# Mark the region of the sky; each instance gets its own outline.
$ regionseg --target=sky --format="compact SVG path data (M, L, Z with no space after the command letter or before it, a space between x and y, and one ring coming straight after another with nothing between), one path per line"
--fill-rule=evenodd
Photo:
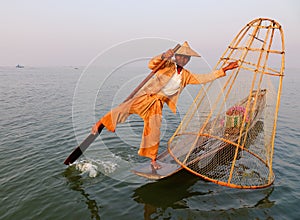
M189 41L193 48L201 53L209 63L215 63L240 29L253 19L261 17L274 19L282 25L285 34L286 52L286 67L300 67L298 59L300 32L300 0L254 0L250 1L240 0L196 0L192 1L162 0L143 1L138 0L26 0L0 0L0 24L1 29L0 42L0 66L14 66L18 63L27 66L86 66L96 56L114 45L133 39L152 37L165 38L180 42Z

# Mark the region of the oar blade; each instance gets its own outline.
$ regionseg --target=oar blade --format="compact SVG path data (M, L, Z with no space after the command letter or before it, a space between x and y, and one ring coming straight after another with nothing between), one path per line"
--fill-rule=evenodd
M100 134L89 134L89 135L79 146L74 149L72 153L68 156L64 162L64 164L68 165L74 163L83 153L91 144L97 137Z

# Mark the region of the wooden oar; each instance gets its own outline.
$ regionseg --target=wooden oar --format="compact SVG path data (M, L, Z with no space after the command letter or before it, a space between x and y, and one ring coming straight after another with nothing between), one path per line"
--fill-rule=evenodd
M65 159L64 164L68 165L71 164L77 160L90 145L97 137L100 134L104 127L103 125L100 125L99 129L97 134L89 134L89 135L80 145L76 147L70 155ZM151 79L158 70L164 65L167 60L168 59L164 59L154 70L147 76L125 100L124 102L128 101L129 100L134 97L135 94L147 83L149 79ZM173 50L174 54L181 46L180 44L177 44Z

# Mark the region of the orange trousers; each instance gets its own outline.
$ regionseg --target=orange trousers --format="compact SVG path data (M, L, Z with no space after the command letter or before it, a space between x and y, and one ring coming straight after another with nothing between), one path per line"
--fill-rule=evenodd
M162 113L163 105L166 99L164 96L156 95L142 95L142 96L134 98L133 99L121 104L106 114L100 121L109 131L115 132L117 124L125 122L130 114L138 114L142 118L144 122L144 126L142 138L140 146L138 153L140 156L144 156L152 159L156 159L158 152L159 145L160 139L160 130L162 118Z

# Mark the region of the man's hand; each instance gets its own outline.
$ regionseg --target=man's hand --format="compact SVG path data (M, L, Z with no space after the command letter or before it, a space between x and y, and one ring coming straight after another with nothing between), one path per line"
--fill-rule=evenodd
M238 61L234 61L236 62L231 62L226 66L222 68L225 73L227 70L231 70L236 68L240 65L238 65Z
M173 57L174 55L174 53L172 49L171 49L167 50L167 51L163 53L161 58L164 59L169 59Z

